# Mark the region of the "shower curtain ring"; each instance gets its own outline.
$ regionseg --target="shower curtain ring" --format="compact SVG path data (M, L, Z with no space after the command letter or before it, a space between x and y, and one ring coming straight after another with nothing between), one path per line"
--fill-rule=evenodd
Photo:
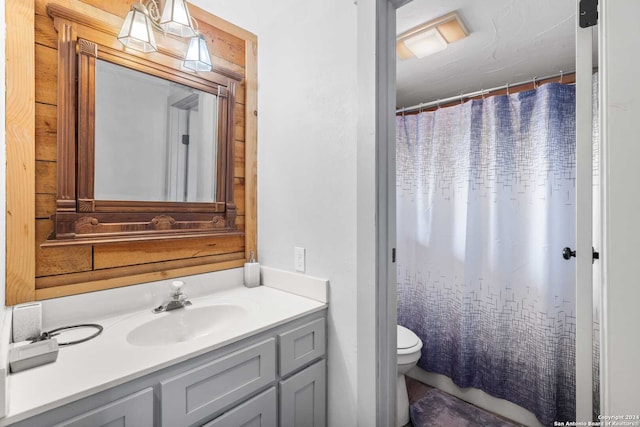
M537 89L538 87L537 81L538 77L537 76L533 78L533 85L534 89Z
M464 103L464 95L462 92L460 95L460 104L463 105Z
M562 84L563 82L563 70L560 70L560 78L559 83Z
M510 90L509 92L510 87L510 83L507 83L506 86L506 94L509 95L510 95Z

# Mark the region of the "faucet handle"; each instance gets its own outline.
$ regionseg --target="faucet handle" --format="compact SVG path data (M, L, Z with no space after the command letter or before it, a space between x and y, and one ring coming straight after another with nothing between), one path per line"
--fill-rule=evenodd
M176 280L171 283L171 287L174 292L174 294L179 295L183 292L181 290L185 283L184 281Z

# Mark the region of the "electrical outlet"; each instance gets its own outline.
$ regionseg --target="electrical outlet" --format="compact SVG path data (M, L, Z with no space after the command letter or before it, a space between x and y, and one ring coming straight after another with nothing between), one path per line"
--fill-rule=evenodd
M294 264L295 271L301 272L305 273L305 248L299 247L295 247Z

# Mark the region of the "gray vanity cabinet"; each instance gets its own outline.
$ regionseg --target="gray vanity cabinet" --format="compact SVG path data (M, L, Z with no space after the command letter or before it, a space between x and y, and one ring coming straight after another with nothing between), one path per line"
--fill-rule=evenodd
M280 427L324 427L326 423L326 360L322 360L285 380L281 381L279 385L280 409Z
M321 318L285 332L279 335L279 372L282 379L279 383L280 420L279 427L323 427L326 423L326 365L324 359L290 376L288 375L295 372L324 356L326 350L325 319Z
M325 322L326 310L322 310L254 334L234 343L197 355L178 363L24 420L14 423L10 427L115 427L324 427L326 423L326 331Z
M314 321L288 331L279 335L279 347L280 351L279 364L279 373L283 377L319 358L325 354L326 337L325 334L325 318Z
M110 427L115 426L130 427L149 426L153 425L153 389L148 388L139 392L75 417L58 424L54 427Z
M187 426L192 425L205 418L210 414L215 413L272 383L275 379L275 340L272 338L265 341L243 349L164 381L160 382L162 426Z
M272 387L266 391L229 411L212 421L202 427L272 427L277 426L277 393L275 388Z

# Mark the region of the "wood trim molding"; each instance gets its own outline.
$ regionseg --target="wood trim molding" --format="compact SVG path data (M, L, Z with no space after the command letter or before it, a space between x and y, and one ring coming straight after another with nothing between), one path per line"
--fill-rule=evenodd
M34 300L35 294L35 207L35 98L34 0L10 0L5 3L6 11L6 112L5 121L6 145L6 305L13 305Z
M248 41L257 41L257 36L249 31L242 28L208 12L189 2L189 9L191 16L200 21L204 21L225 32L241 39Z
M245 254L246 259L249 260L252 251L257 261L258 257L257 224L257 102L257 53L258 47L257 40L254 36L245 41L245 91L246 95L245 104L245 231L246 235Z
M57 209L64 211L76 211L75 169L67 168L66 164L76 161L76 125L75 120L76 102L75 93L76 77L74 55L77 36L74 27L70 22L61 20L54 20L54 26L58 32L58 111L64 111L64 114L57 114ZM61 141L68 141L64 145ZM71 119L66 120L65 115Z
M78 40L78 54L83 55L90 57L97 58L98 54L97 44L83 39Z
M227 88L227 95L226 97L228 105L232 108L225 108L225 119L226 121L224 138L226 138L228 143L222 145L226 147L227 151L222 158L226 160L224 175L223 180L218 182L225 182L225 196L224 200L227 205L232 204L233 206L233 210L235 210L234 193L234 157L235 135L235 117L234 113L235 109L235 98L236 86L235 82L230 82L230 84Z
M96 68L96 61L98 54L98 44L84 39L77 39L77 99L78 103L77 114L77 131L78 145L77 162L74 158L74 163L63 164L62 168L73 169L77 166L77 194L80 212L93 212L95 207L94 192L95 135L95 102L86 102L95 98ZM59 120L74 121L73 117L59 117ZM67 144L58 140L58 146ZM58 61L62 61L62 52ZM76 55L70 55L75 59ZM73 89L70 93L76 93ZM75 109L72 114L76 114Z
M40 288L35 291L35 298L38 300L60 297L101 290L154 281L162 280L189 275L242 267L245 261L244 259L240 259L217 262L213 259L207 264L184 267L186 260L180 260L167 262L167 270L148 272L142 271L146 265L139 266L140 272L121 277L109 278L88 281L95 276L95 273L79 273L84 275L87 281L74 284L70 284ZM233 257L233 255L225 257Z

